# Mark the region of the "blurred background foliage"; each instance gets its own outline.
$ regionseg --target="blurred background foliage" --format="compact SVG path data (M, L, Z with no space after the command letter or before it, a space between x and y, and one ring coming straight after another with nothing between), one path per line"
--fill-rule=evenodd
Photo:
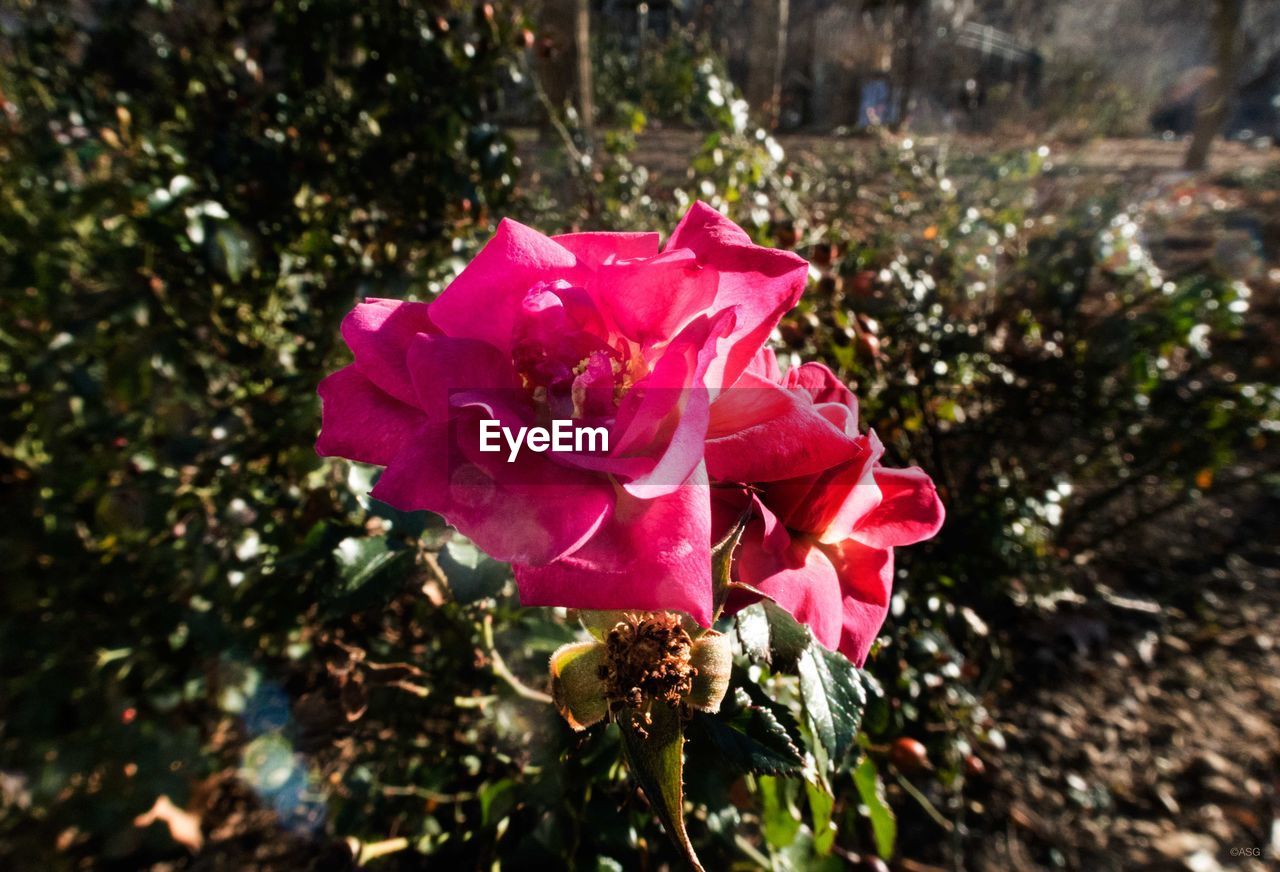
M679 27L636 52L605 29L593 48L597 113L588 123L539 85L539 24L505 3L10 1L0 13L0 250L0 475L6 502L0 643L0 861L7 868L491 868L660 868L672 851L619 765L616 729L573 735L542 697L547 656L576 633L563 613L520 609L508 573L431 515L400 513L365 496L377 470L314 456L319 379L347 360L338 320L362 296L431 298L507 214L549 231L580 227L668 229L694 198L722 207L762 242L794 249L813 262L810 291L774 337L784 358L825 360L852 384L894 463L923 465L942 487L950 521L934 542L899 552L902 582L863 687L869 700L854 754L825 761L820 732L800 708L805 681L742 657L727 718L758 743L730 750L711 721L691 731L691 834L708 868L872 868L899 853L900 868L966 863L1004 822L983 819L987 772L1006 754L1000 701L1065 670L1097 640L1074 616L1103 600L1211 616L1224 605L1197 580L1242 548L1254 560L1276 497L1277 168L1122 184L1045 144L956 146L872 130L854 139L780 141L762 127L708 39ZM1073 139L1131 129L1119 85L1097 110L1065 74L1058 134ZM1070 866L1045 836L1034 862Z

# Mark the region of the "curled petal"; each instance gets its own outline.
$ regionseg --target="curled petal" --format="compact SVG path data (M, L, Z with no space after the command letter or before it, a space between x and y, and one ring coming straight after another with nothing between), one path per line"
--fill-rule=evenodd
M842 619L838 650L860 667L864 664L868 653L888 614L893 578L893 552L891 548L875 548L864 546L853 540L847 540L839 545L825 549L838 574L842 603L841 611Z
M749 364L785 312L794 306L804 289L808 272L808 262L793 253L755 245L743 230L710 206L697 201L687 212L673 233L664 250L668 252L683 248L693 251L701 264L718 271L719 283L712 311L735 306L739 309L735 331L720 343L722 352L708 376L708 385L715 389L732 385Z
M788 528L814 535L824 543L835 543L847 538L858 523L877 507L881 500L881 493L877 485L879 470L876 465L883 453L883 447L873 433L854 442L848 459L819 473L766 485L764 500Z
M778 481L821 472L856 456L859 452L856 440L821 414L806 395L785 389L751 373L745 373L733 387L721 392L712 404L705 451L709 470L714 480L746 482Z
M404 444L424 422L424 417L418 409L401 402L383 391L352 365L331 374L320 383L318 392L322 400L322 428L316 444L316 452L323 456L337 456L372 464L385 465L393 459Z
M353 352L356 366L365 376L384 391L404 403L415 404L415 397L412 382L406 364L406 354L409 346L417 335L438 333L430 316L430 304L371 298L358 305L344 318L341 329L344 340Z
M781 381L784 387L795 390L801 390L808 394L814 404L829 403L840 404L851 410L855 421L857 417L857 401L853 394L845 384L825 365L813 362L807 362L788 371Z
M514 323L526 292L538 282L561 280L571 281L580 274L574 254L557 242L530 228L505 218L493 237L468 265L432 303L432 318L441 331L451 336L481 340L509 354Z
M881 548L910 545L930 538L938 532L945 520L945 511L931 478L918 468L894 469L880 467L875 470L875 481L881 494L879 505L864 517L853 529L853 537L865 545Z

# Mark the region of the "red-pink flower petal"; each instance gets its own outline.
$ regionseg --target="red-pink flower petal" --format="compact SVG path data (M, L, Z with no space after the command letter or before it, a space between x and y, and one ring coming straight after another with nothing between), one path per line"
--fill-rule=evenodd
M744 533L737 560L738 579L767 595L798 621L810 627L819 642L834 650L840 644L843 621L843 611L841 587L835 568L820 546L809 538L791 538L766 509L762 516L753 520ZM778 541L780 535L784 537L780 548Z
M816 404L827 403L837 403L852 411L855 422L857 418L857 401L852 392L828 367L819 363L807 362L788 371L781 381L785 388L804 390Z
M411 379L405 365L405 356L409 345L417 335L437 332L430 316L430 304L374 298L370 298L354 307L344 319L341 328L343 338L354 354L356 367L368 378L386 392L405 403L415 404L415 397Z
M439 513L495 559L526 564L545 564L577 549L592 536L608 515L615 497L611 484L597 476L568 469L552 461L549 455L524 450L509 464L506 452L480 453L479 421L488 417L514 429L528 423L496 403L460 408L449 421L434 420L420 427L390 464L373 489L373 496L405 511L428 509Z
M619 260L652 257L659 252L660 234L653 232L593 232L566 233L551 237L552 240L574 254L579 264L594 270L604 264Z
M849 537L856 525L880 504L881 494L876 482L879 471L876 466L884 449L874 433L854 440L849 458L818 473L766 485L762 499L790 529L811 534L826 544L838 542Z
M698 316L668 345L651 372L625 395L612 430L609 456L563 455L561 461L578 467L611 473L624 480L624 486L632 495L653 498L676 490L702 461L708 418L709 395L704 383L704 375L715 352L716 341L733 328L733 311L724 311L712 318Z
M842 627L838 650L861 667L888 614L893 582L893 552L891 548L875 548L864 546L852 540L847 540L837 546L824 548L825 552L833 563L840 581L842 601Z
M712 618L712 594L710 572L710 507L705 471L700 467L680 489L655 499L639 499L619 491L614 513L581 548L546 566L516 566L516 576L522 604L592 609L676 610L686 612L705 627Z
M418 409L401 402L382 390L352 365L332 373L319 384L318 392L322 400L322 428L316 443L316 452L322 456L338 456L361 462L384 465L394 458L404 443L425 420Z
M819 472L846 461L857 454L856 441L824 417L803 392L789 391L748 371L730 388L722 392L712 404L705 451L710 474L714 480L758 483L788 479Z
M875 470L875 479L882 495L879 505L859 522L852 532L853 537L865 545L881 548L910 545L930 538L936 534L945 520L945 511L931 478L918 468L892 469L880 467Z
M746 368L785 312L794 306L804 289L808 271L808 263L794 253L756 246L744 231L710 206L697 201L687 212L673 233L664 250L690 249L697 255L699 262L719 272L719 284L713 310L736 306L738 310L736 327L733 333L721 343L722 355L714 364L708 378L713 389L732 385Z
M459 395L475 392L499 392L504 403L514 405L525 396L507 355L483 341L442 336L419 336L411 345L406 356L406 368L412 374L418 404L431 420L444 420L450 415L451 401Z
M701 265L692 250L680 249L645 259L616 262L603 266L597 274L593 286L623 334L645 346L661 343L678 333L697 315L710 309L717 296L718 276L714 269Z
M533 229L504 218L493 237L469 264L431 304L432 319L442 332L451 336L481 340L503 351L510 352L513 325L527 291L538 282L561 280L571 281L586 277L586 271L578 269L576 256L563 246Z

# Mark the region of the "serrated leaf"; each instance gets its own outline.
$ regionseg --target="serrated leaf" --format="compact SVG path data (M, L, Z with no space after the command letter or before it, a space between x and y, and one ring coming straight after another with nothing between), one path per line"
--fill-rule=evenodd
M618 719L628 768L673 842L680 850L686 861L698 872L704 872L691 843L685 826L683 808L683 754L684 736L679 714L674 708L660 703L651 705L648 723L635 710L625 709Z
M859 671L848 659L812 641L802 652L798 665L801 695L806 715L817 739L821 742L832 765L839 766L853 747L867 697Z
M739 640L748 656L755 660L768 664L776 671L795 672L801 654L813 639L808 629L775 603L767 600L741 610L737 616L737 629Z
M790 614L772 602L762 602L760 606L768 618L770 635L770 662L775 671L792 672L797 669L804 653L811 646L816 644L808 628L794 619Z
M756 604L740 611L736 616L736 633L740 644L745 654L754 661L768 663L770 658L769 645L769 622L761 604Z
M816 641L809 630L776 604L766 601L739 612L737 626L739 639L749 655L766 662L775 670L797 674L800 679L801 699L814 735L832 765L838 766L853 746L867 697L863 674L847 658L826 648Z
M795 738L772 710L766 706L753 704L748 692L737 686L726 700L718 717L698 712L693 719L727 762L741 772L775 775L795 775L803 769L804 758Z
M863 805L867 808L878 855L886 860L892 859L896 840L897 827L895 815L885 799L882 782L874 762L868 755L855 769L853 775L856 788Z

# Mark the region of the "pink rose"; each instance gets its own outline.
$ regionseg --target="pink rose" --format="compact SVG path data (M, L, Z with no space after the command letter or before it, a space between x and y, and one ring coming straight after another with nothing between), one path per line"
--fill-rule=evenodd
M341 329L355 361L320 384L324 414L317 452L387 466L372 495L402 510L428 509L441 514L495 558L513 562L523 604L597 609L684 610L705 625L711 618L710 556L711 514L703 452L711 400L744 372L783 313L794 305L803 289L808 265L796 255L755 246L741 229L700 202L691 208L661 251L657 233L581 233L549 238L508 219L455 281L430 304L370 299L350 312ZM480 451L481 421L492 420L509 429L547 425L556 418L609 431L608 450L506 454Z
M858 432L856 399L825 365L808 362L782 375L772 352L765 348L735 386L713 403L705 460L713 481L754 485L753 489L715 489L716 531L725 531L749 510L750 518L736 561L736 578L769 596L798 620L810 626L818 640L861 666L888 612L893 576L893 548L929 539L941 528L945 512L930 478L918 469L889 469L878 464L884 449L874 433ZM749 605L749 598L734 598L730 610Z

